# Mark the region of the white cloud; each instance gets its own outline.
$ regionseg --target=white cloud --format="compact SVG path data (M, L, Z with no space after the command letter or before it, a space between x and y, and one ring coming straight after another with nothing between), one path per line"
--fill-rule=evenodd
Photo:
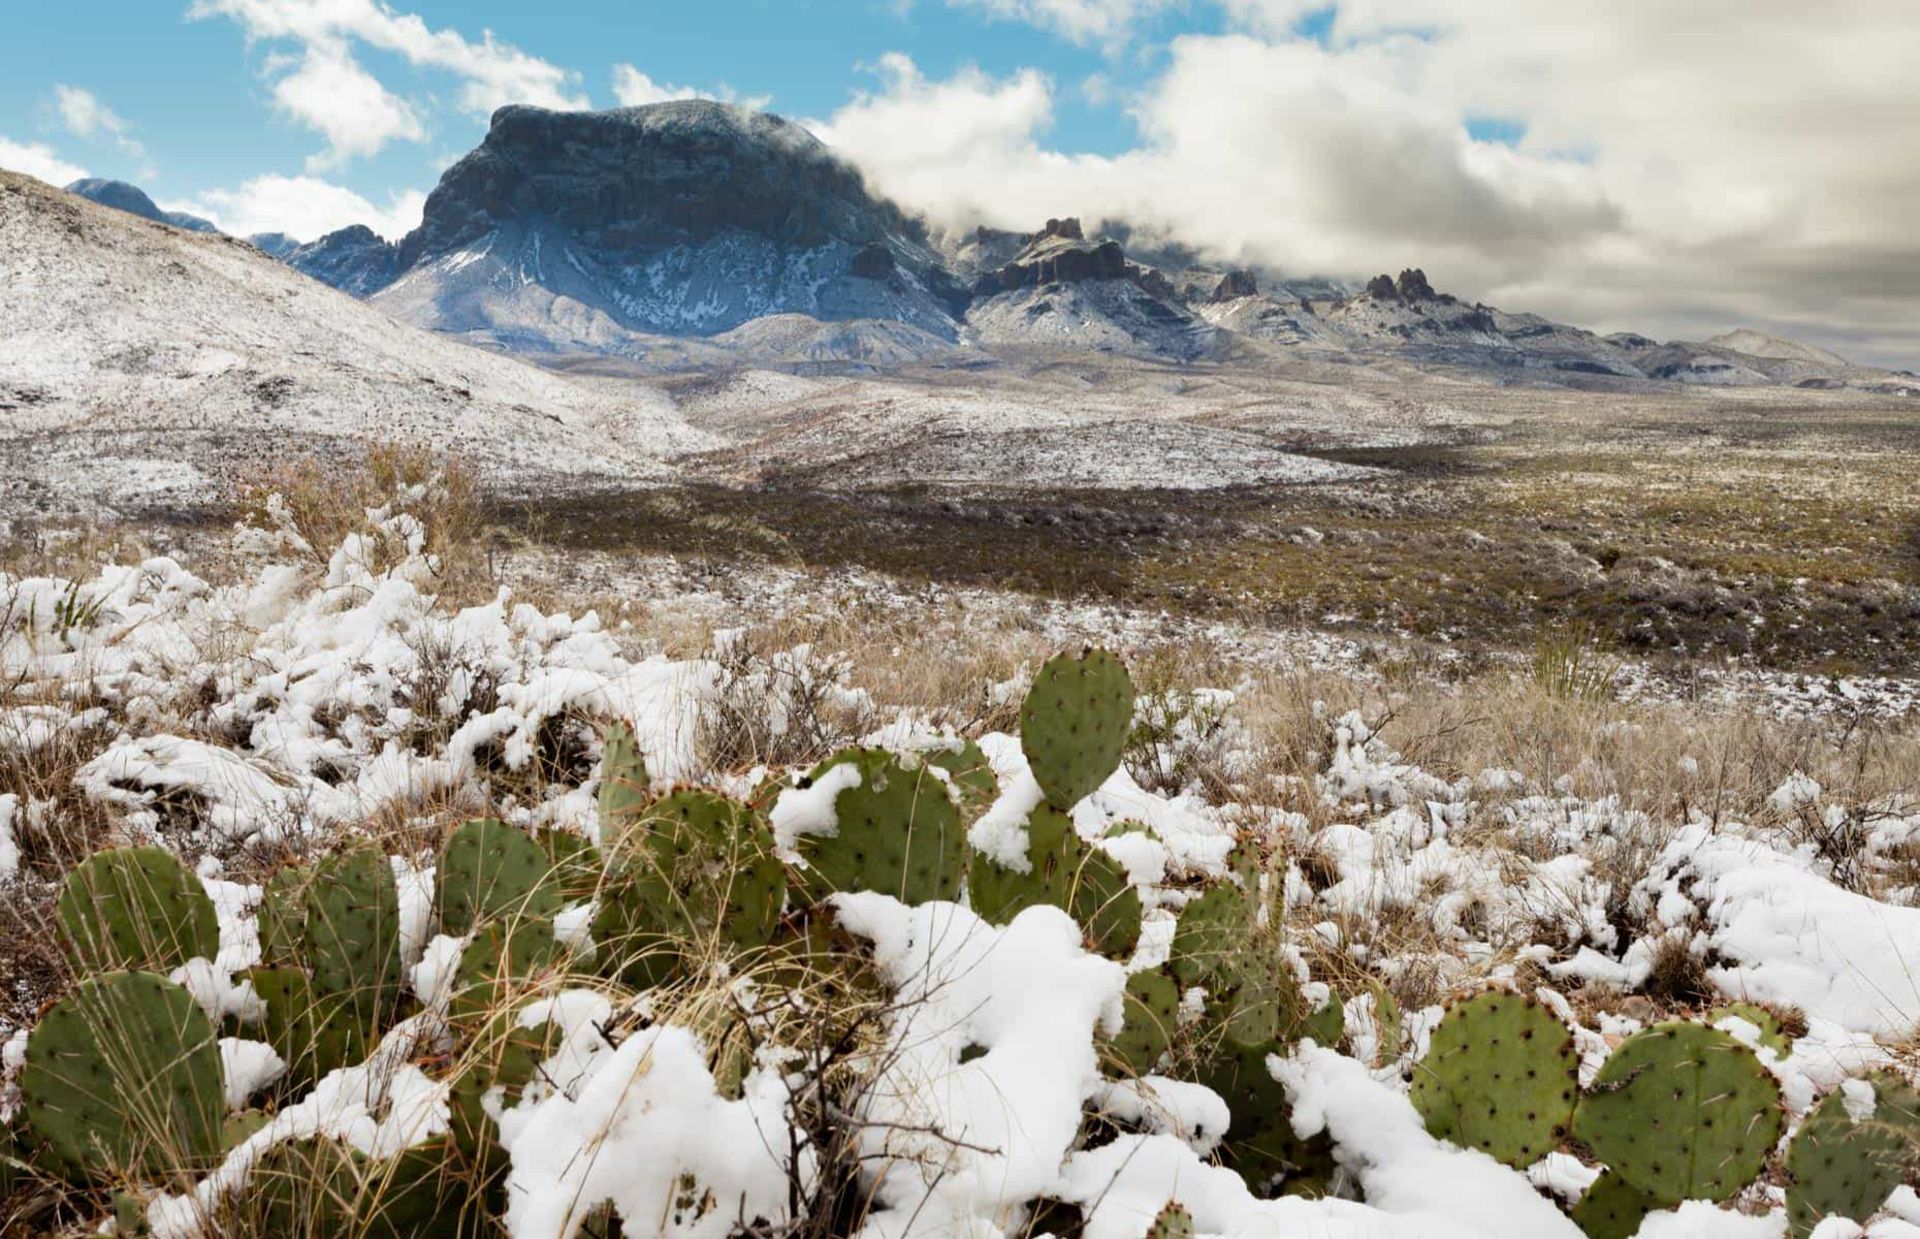
M392 140L422 141L428 131L413 106L390 92L355 60L344 44L329 40L309 44L296 69L281 76L271 88L277 109L322 134L328 140L329 150L308 160L309 172L336 166L352 158L376 154Z
M450 72L464 79L459 99L465 112L484 117L503 104L522 103L565 109L585 108L588 100L573 91L579 75L497 40L486 30L477 43L450 29L433 30L416 14L398 12L375 0L193 0L188 12L193 19L224 15L240 23L251 39L293 39L308 44L354 41L400 56L414 66Z
M950 5L981 10L997 18L1021 21L1052 31L1080 44L1120 45L1139 20L1173 6L1174 0L947 0Z
M712 97L690 87L670 85L655 82L651 77L630 64L617 64L613 71L613 92L620 106L627 107L642 106L669 101Z
M1889 365L1920 363L1920 244L1920 163L1906 156L1920 107L1920 14L1908 0L1841 0L1836 10L1774 0L1703 0L1678 8L1663 0L1342 0L1324 45L1293 34L1299 19L1327 7L1316 0L1225 0L1234 31L1174 39L1155 79L1127 98L1142 140L1111 159L1077 154L1048 142L1053 88L1031 71L994 79L974 69L933 81L900 56L883 65L883 82L816 126L884 190L943 222L1032 228L1050 215L1108 216L1175 232L1225 259L1259 262L1294 272L1353 276L1421 264L1442 288L1607 329L1639 328L1657 335L1707 334L1743 323L1799 334ZM1513 142L1471 140L1469 118L1500 118L1520 134ZM1040 3L977 0L1007 14L1043 18ZM1087 38L1117 28L1086 17ZM1141 5L1097 6L1136 19Z
M86 169L62 159L54 150L45 144L16 142L0 135L0 168L26 174L52 185L62 186L90 175Z
M348 188L310 176L291 177L271 175L254 178L233 189L214 189L168 207L206 216L231 235L245 236L266 232L284 232L304 242L354 224L365 224L388 240L397 240L419 224L426 195L414 189L391 194L384 209Z
M861 93L827 120L806 122L812 131L859 164L880 191L932 216L937 222L961 226L985 221L1015 226L1031 217L1048 218L1039 201L1059 196L1093 164L1042 151L1037 139L1053 122L1053 86L1043 74L1029 68L1001 81L970 67L943 81L928 80L906 54L889 53L875 66L883 85L879 91Z
M143 145L131 136L132 126L89 90L59 83L55 88L55 105L63 125L70 134L88 140L103 135L111 139L123 152L136 158L145 158Z
M633 65L622 63L614 66L612 78L613 91L618 104L623 107L634 107L672 101L700 99L734 103L755 110L764 110L772 101L771 95L741 96L730 87L723 85L712 91L658 82Z

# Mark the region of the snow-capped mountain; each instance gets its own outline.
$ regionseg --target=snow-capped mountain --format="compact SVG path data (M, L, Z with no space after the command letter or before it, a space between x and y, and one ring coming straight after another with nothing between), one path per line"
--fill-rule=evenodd
M277 233L250 238L261 251L415 325L512 352L547 357L609 354L659 372L746 364L802 372L883 370L940 359L967 366L994 352L1100 352L1182 364L1227 358L1243 350L1347 364L1387 360L1510 382L1839 387L1906 395L1920 391L1915 377L1856 366L1827 351L1743 329L1700 343L1596 332L1459 298L1438 290L1418 268L1358 284L1289 278L1212 261L1190 243L1109 220L1085 231L1076 219L1055 219L1031 234L983 227L944 237L870 189L859 174L797 123L719 102L685 101L599 112L558 112L515 105L498 110L481 145L448 169L427 201L420 227L393 243L358 225L300 245ZM168 215L132 185L84 181L75 191L144 217L209 231L207 222Z
M426 203L422 225L399 244L396 277L375 296L380 306L416 324L531 352L639 352L647 335L715 336L765 316L798 313L823 322L870 320L904 324L951 341L965 294L934 253L919 222L867 190L859 174L800 126L767 114L718 103L691 101L593 113L573 113L518 106L498 110L483 144L448 170Z
M685 425L666 396L643 384L590 385L409 327L274 260L244 241L152 223L54 190L27 176L0 172L0 367L0 509L111 512L121 502L203 503L218 498L223 478L259 469L296 451L349 451L379 438L461 450L511 485L557 479L624 484L669 473L662 457L711 446L711 438Z

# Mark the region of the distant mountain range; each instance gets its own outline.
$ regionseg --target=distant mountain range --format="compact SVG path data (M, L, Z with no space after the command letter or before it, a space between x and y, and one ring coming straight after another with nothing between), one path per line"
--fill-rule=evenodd
M1428 367L1470 369L1496 381L1834 387L1920 395L1915 376L1856 366L1827 351L1743 329L1703 342L1659 342L1633 333L1606 335L1445 295L1417 269L1357 286L1322 280L1296 282L1210 263L1184 244L1160 242L1130 257L1125 226L1089 236L1075 219L1053 220L1032 234L983 229L946 238L869 189L859 173L796 123L730 105L689 100L601 112L559 112L517 105L499 109L481 146L450 167L426 202L421 226L395 243L357 226L300 245L279 233L248 238L262 251L407 322L513 352L553 356L603 353L659 370L735 362L795 369L870 368L1005 350L1088 350L1188 363L1272 350L1352 363L1389 357ZM207 231L206 221L162 211L134 186L89 180L69 188L99 202L177 226Z

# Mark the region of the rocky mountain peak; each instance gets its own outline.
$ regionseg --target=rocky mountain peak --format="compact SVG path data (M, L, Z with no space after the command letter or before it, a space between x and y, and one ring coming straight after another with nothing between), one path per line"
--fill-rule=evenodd
M756 233L787 249L808 250L837 240L857 249L899 235L924 243L921 226L890 203L870 195L860 174L801 126L774 115L711 101L679 101L599 112L564 112L517 104L497 110L482 144L448 170L427 200L422 226L403 243L403 265L455 250L505 223L537 217L555 222L584 244L615 252L701 244L730 232Z

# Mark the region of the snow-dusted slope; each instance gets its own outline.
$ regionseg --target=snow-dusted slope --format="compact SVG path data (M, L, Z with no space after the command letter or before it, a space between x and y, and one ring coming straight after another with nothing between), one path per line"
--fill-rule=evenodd
M708 444L678 418L667 398L636 384L603 391L409 327L275 262L242 241L182 232L97 206L22 176L0 173L0 456L0 507L97 511L120 502L196 502L215 497L222 480L299 449L399 438L459 449L508 484L557 479L628 481L663 476L665 456Z
M1030 347L1116 353L1190 361L1221 355L1226 345L1226 335L1179 304L1154 296L1124 278L1077 282L1045 283L996 294L973 304L966 321L968 339L985 346Z

